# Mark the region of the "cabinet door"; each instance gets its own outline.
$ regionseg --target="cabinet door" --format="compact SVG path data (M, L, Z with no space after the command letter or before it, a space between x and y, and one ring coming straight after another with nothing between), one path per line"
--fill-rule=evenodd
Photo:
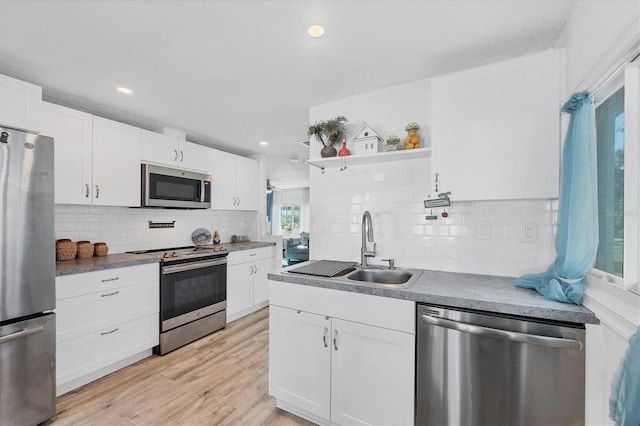
M135 127L94 116L93 121L93 205L120 206L140 206L141 177L140 162L140 129Z
M258 210L260 202L260 195L265 196L266 182L260 182L259 176L260 176L259 162L255 160L244 157L238 156L236 160L237 166L236 178L237 182L236 188L236 193L238 200L237 208L244 210Z
M452 200L476 200L542 198L557 198L559 190L560 116L560 51L550 51L437 77L432 80L432 101L433 121L432 125L433 171L439 174L440 189L452 192Z
M272 257L266 259L258 260L254 262L255 267L253 277L253 304L256 305L260 303L268 301L268 282L267 273L274 269L274 258Z
M235 209L237 204L236 189L236 156L219 150L211 150L210 154L211 162L210 166L212 177L212 209L224 209L226 210Z
M178 158L180 167L183 168L209 173L211 169L210 164L210 148L186 141L179 141L179 154Z
M39 133L41 124L42 94L41 87L22 81L4 75L0 75L0 126L4 126Z
M175 167L179 161L179 144L178 139L162 134L145 130L141 130L141 161L156 163Z
M229 322L237 319L239 313L252 307L253 303L252 288L252 276L251 274L253 263L244 263L227 267L227 315Z
M332 326L331 421L340 424L382 424L405 425L413 424L414 402L414 335L337 319L332 319Z
M331 358L330 333L331 321L327 317L271 305L269 313L269 394L281 401L320 417L330 419L330 397L331 387L330 380Z
M49 103L43 102L41 121L41 134L54 137L55 161L55 202L63 204L91 204L93 192L92 188L92 115L79 111Z

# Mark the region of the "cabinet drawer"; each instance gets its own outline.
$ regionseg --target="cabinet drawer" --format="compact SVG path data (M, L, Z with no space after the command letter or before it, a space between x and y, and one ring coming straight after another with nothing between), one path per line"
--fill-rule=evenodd
M56 299L59 301L66 298L75 297L92 293L102 292L115 289L147 282L154 282L159 285L159 263L153 263L133 267L117 268L99 271L78 274L56 277Z
M255 249L243 250L230 252L228 256L228 264L233 265L271 257L275 257L275 246L266 247Z
M278 281L269 281L269 304L356 322L389 329L415 334L415 302L411 301L331 289L287 283Z
M61 385L112 364L130 356L149 349L157 345L159 336L158 328L159 320L159 314L153 314L139 319L100 330L77 338L57 343L56 353L57 359L57 386Z
M159 287L157 282L149 282L131 286L127 286L70 298L58 300L56 309L57 317L57 341L61 342L138 318L159 312Z

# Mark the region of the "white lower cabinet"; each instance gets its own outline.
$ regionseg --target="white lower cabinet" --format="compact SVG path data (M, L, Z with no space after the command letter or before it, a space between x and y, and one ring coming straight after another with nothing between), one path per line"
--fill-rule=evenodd
M269 340L269 393L276 398L279 407L320 424L401 425L413 424L414 412L414 377L415 341L414 326L408 318L416 311L414 302L392 299L388 309L384 309L385 298L306 286L271 282ZM314 313L296 307L308 309L312 305L318 305ZM385 317L396 317L386 325ZM295 291L287 295L287 286ZM347 296L344 300L340 300L341 295ZM301 296L300 303L295 302Z
M56 344L57 368L56 377L58 396L151 354L151 349L158 344L159 334L159 268L157 263L56 277L56 313L57 321Z
M266 306L268 299L268 281L267 276L268 272L274 269L275 254L273 246L255 249L231 252L228 257L227 280L227 321L230 322Z

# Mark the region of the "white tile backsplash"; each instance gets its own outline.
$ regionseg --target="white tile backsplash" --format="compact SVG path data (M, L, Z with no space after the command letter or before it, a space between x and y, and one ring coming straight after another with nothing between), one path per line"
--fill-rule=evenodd
M448 208L449 217L445 219L440 216L434 221L426 220L423 201L432 190L430 180L430 159L417 159L364 165L350 166L343 173L332 167L321 174L315 170L311 170L311 258L360 261L361 231L361 219L363 210L369 210L373 218L377 255L370 263L382 264L381 258L393 257L398 266L515 277L524 273L545 271L556 256L554 244L558 205L557 200L529 200L456 202L452 193L452 206ZM538 223L538 240L533 243L520 241L520 224L525 221ZM489 239L481 239L476 236L478 222L490 223ZM441 209L434 209L434 214L439 214Z
M109 247L109 253L119 253L136 250L192 245L191 234L197 228L208 228L213 233L216 229L220 234L223 242L229 241L232 235L246 235L253 240L257 239L257 212L253 211L184 210L154 209L142 209L122 207L81 206L56 204L55 233L56 239L69 238L74 241L87 240L94 242L105 241ZM175 227L164 229L149 229L149 222L170 222L175 220Z

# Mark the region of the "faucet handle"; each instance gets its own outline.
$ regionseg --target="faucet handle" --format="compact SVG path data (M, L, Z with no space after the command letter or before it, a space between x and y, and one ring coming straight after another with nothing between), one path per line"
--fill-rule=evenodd
M391 270L395 269L395 259L391 258L387 259L381 259L382 261L389 262L389 269Z

